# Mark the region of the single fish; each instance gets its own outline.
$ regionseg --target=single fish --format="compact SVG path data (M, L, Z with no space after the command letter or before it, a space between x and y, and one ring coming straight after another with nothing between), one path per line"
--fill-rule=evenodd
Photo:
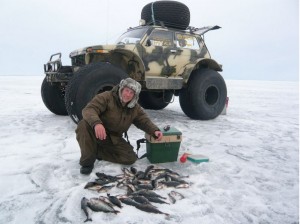
M158 186L158 181L154 180L152 180L151 183L155 190Z
M153 176L152 175L151 173L147 173L149 174L145 175L143 179L146 180L151 180Z
M135 206L137 208L143 211L151 213L162 214L169 216L169 214L162 212L156 208L148 204L139 204Z
M157 197L150 197L144 196L151 202L163 204L169 204L169 203L164 201Z
M138 181L137 179L137 184L151 184L152 182L152 180L139 179Z
M119 196L115 196L120 200L120 199L129 198L129 196L127 195L117 195Z
M169 199L172 204L175 204L176 202L176 200L174 196L173 197L171 193L168 193Z
M165 169L166 171L167 172L174 175L181 176L181 175L176 172L171 170L167 168Z
M104 186L103 186L96 192L100 193L103 192L101 193L106 192L107 192L116 185L106 185Z
M127 194L130 194L138 190L136 188L134 185L130 184L126 184L127 188Z
M134 167L130 167L130 171L134 174L136 174L137 173L137 169Z
M112 207L115 205L111 203L107 197L103 196L102 196L97 197L101 200L105 201L107 203Z
M119 179L123 179L124 178L124 174L119 174L115 176L115 177Z
M116 187L123 189L127 189L127 187L124 182L120 181L119 183L118 181Z
M161 180L165 180L168 175L167 173L162 173L158 175L154 180L158 181Z
M133 177L136 175L134 174L128 169L124 167L123 166L122 170L124 174L124 177L127 177L125 176L129 177Z
M118 197L112 196L109 194L107 194L108 198L109 201L113 204L120 208L122 208L121 201L117 198Z
M178 185L174 188L189 188L189 184L179 184L181 185Z
M138 171L135 175L137 179L144 179L145 177L145 172L141 171Z
M172 181L171 177L167 175L166 174L165 181Z
M92 188L92 187L96 186L100 186L100 184L96 182L89 182L85 185L84 189Z
M113 182L110 180L105 179L107 180L98 179L94 179L96 180L94 181L97 185L98 184L102 186L108 184Z
M172 181L176 181L181 183L188 184L188 182L186 182L186 181L179 178L175 176L173 176L169 174L166 176Z
M138 203L132 199L128 197L122 197L118 199L123 203L131 206L135 206L139 204L140 203Z
M137 196L132 196L132 199L137 202L141 204L150 204L150 201L146 198L144 196L140 196L136 195Z
M157 182L155 186L155 189L164 189L168 187L160 182Z
M88 207L87 204L89 201L87 198L83 197L81 201L81 208L84 212L87 218L86 219L84 222L91 221L93 220L91 219L88 211Z
M152 204L148 199L143 196L133 196L132 199L140 204L146 204L155 208L158 208Z
M136 185L141 184L139 180L135 177L131 180L131 184Z
M167 174L179 177L184 177L182 176L176 172L166 168L165 169L159 168L155 168L151 170L151 173L155 175L155 176L164 175L162 174Z
M186 198L180 193L175 191L171 191L169 194L175 198L175 199L180 200Z
M177 178L175 177L180 178L189 178L189 175L184 176L171 173L166 173L170 176L173 177Z
M154 188L155 187L151 184L138 184L136 185L137 189L142 189L153 190Z
M160 183L167 186L168 187L176 187L182 184L182 183L175 181L161 181Z
M166 199L166 198L159 195L153 191L149 190L145 190L143 189L132 193L132 195L141 195L147 197L145 198L150 197L156 197L164 199Z
M154 168L154 165L150 165L145 169L144 176L145 177L146 177L150 171Z
M163 169L159 169L155 168L150 171L148 172L152 174L152 176L158 176L167 172Z
M96 172L96 176L100 178L101 179L106 179L112 181L117 181L122 177L108 175L103 173Z
M96 182L89 182L89 184L88 182L84 188L85 189L97 191L99 191L103 186L100 185L95 183Z
M114 213L116 214L120 212L120 211L115 210L110 204L99 198L91 198L87 204L87 206L93 210L93 211L98 212L100 211L108 213Z
M116 185L105 185L103 186L96 184L93 185L91 185L85 186L85 189L92 190L96 191L100 193L101 192L106 192L108 191Z

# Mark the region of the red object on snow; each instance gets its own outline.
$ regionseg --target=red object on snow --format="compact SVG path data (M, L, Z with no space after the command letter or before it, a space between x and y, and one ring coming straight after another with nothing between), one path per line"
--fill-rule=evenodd
M184 153L180 158L180 162L183 163L185 163L187 160L187 158L189 154L188 153Z

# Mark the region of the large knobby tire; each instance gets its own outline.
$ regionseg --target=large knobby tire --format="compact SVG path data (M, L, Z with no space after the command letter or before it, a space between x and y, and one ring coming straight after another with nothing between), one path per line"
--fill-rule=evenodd
M156 92L143 91L140 93L139 100L139 104L145 109L160 110L164 108L169 104L173 97L173 93L172 91Z
M193 119L202 120L207 120L215 118L221 113L224 108L227 96L227 90L225 82L222 76L217 72L213 70L207 69L200 69L194 71L191 76L188 82L188 87L181 90L179 94L179 99L181 107L184 113L188 116Z
M163 22L165 26L184 30L189 26L190 20L190 12L188 7L184 4L180 2L174 1L155 1L157 2L150 3L144 6L141 13L141 19L145 19L146 23L151 25L154 24L152 15L152 11L153 11L155 23L157 23L157 25L160 25L158 21L162 21Z
M41 93L42 99L46 107L53 113L57 115L68 115L65 105L64 96L65 95L64 90L60 85L60 83L53 83L47 82L46 78L45 77L41 86Z
M87 104L96 94L101 93L105 91L111 90L115 85L119 84L122 79L128 78L128 76L125 72L114 66L108 63L101 62L90 64L81 68L76 72L74 74L67 87L66 91L65 102L67 110L69 115L76 124L82 119L82 110Z

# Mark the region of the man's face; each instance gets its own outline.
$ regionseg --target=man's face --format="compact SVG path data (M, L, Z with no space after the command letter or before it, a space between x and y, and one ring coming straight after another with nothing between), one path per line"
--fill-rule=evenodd
M130 102L133 98L135 94L135 92L131 89L127 87L124 87L121 93L123 103L126 103Z

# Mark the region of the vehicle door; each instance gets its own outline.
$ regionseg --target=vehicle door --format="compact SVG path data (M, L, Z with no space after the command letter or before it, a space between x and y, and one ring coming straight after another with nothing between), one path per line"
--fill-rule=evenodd
M197 39L195 36L189 34L177 32L175 32L176 55L175 59L174 57L175 62L179 68L181 68L187 64L194 63L196 63L196 60L200 58L200 50L201 48Z
M144 42L144 50L142 55L142 59L144 63L146 70L147 75L154 76L170 76L176 74L176 65L172 59L175 51L176 53L176 48L174 42L174 32L165 30L154 29L146 39Z

